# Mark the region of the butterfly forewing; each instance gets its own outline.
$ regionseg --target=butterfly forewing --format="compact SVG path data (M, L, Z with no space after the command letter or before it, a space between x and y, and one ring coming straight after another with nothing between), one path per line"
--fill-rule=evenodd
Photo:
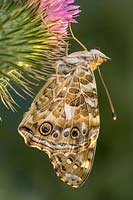
M62 58L55 64L56 74L51 77L38 94L31 105L30 109L25 115L18 129L21 135L24 137L26 144L37 148L47 153L55 169L58 176L70 186L77 187L83 183L90 172L94 157L99 130L99 117L98 102L96 86L92 65L97 65L97 58L89 52L84 52L76 52L67 56Z

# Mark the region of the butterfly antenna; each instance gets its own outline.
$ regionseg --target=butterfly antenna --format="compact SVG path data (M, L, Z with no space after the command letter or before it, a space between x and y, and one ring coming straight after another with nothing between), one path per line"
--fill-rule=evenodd
M86 51L88 51L84 44L79 41L81 40L78 40L78 39L74 34L71 27L71 23L69 23L69 29L72 37L82 48Z
M99 66L98 68L98 72L103 85L108 98L108 99L112 113L112 116L113 120L116 120L117 118L114 107L112 102L111 97L108 90L104 80L101 73Z

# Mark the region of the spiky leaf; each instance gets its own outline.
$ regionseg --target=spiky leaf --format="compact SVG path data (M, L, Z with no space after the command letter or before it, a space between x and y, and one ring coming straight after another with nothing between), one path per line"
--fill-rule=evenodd
M46 27L42 26L42 21L38 11L37 6L36 8L32 5L25 5L21 6L13 0L2 0L0 4L0 98L4 104L8 108L15 109L14 107L15 101L11 94L13 90L17 94L19 94L15 87L17 86L20 88L26 93L31 94L30 83L34 81L30 79L38 80L43 78L44 80L44 75L48 75L48 74L53 72L51 65L53 57L57 54L57 47L51 43L51 38L55 36L50 32Z

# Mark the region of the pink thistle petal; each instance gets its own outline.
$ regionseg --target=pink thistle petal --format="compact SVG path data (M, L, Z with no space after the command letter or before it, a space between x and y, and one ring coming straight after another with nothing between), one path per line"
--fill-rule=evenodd
M56 35L58 41L58 38L64 38L64 36L67 36L67 31L69 23L77 23L77 21L75 19L76 16L81 12L79 8L81 7L77 5L73 5L73 3L76 1L74 0L33 0L40 3L40 9L44 14L43 13L43 18L45 22L47 27Z

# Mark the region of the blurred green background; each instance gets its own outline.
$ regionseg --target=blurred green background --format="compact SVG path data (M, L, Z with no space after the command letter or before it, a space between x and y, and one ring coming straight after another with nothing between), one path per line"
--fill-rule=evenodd
M17 128L22 118L23 114L27 110L31 103L32 99L28 98L22 102L18 99L23 107L16 113L6 110L0 103L0 113L3 119L0 123L0 200L56 200L61 199L65 200L72 199L81 200L79 199L100 200L133 200L133 134L131 133L133 106L133 83L132 79L133 73L133 65L132 61L133 55L133 0L78 0L77 2L81 7L82 12L78 18L78 24L72 26L75 34L86 46L89 49L96 48L100 48L101 51L113 59L101 66L101 70L104 78L110 91L117 114L118 120L114 122L112 119L110 109L106 95L100 80L96 72L97 85L98 89L101 118L101 125L100 136L98 142L96 155L93 168L90 176L84 185L78 189L74 189L66 185L58 179L46 155L42 152L36 149L27 147L24 143L23 138L17 133ZM81 50L81 47L74 42L72 42L71 51Z

